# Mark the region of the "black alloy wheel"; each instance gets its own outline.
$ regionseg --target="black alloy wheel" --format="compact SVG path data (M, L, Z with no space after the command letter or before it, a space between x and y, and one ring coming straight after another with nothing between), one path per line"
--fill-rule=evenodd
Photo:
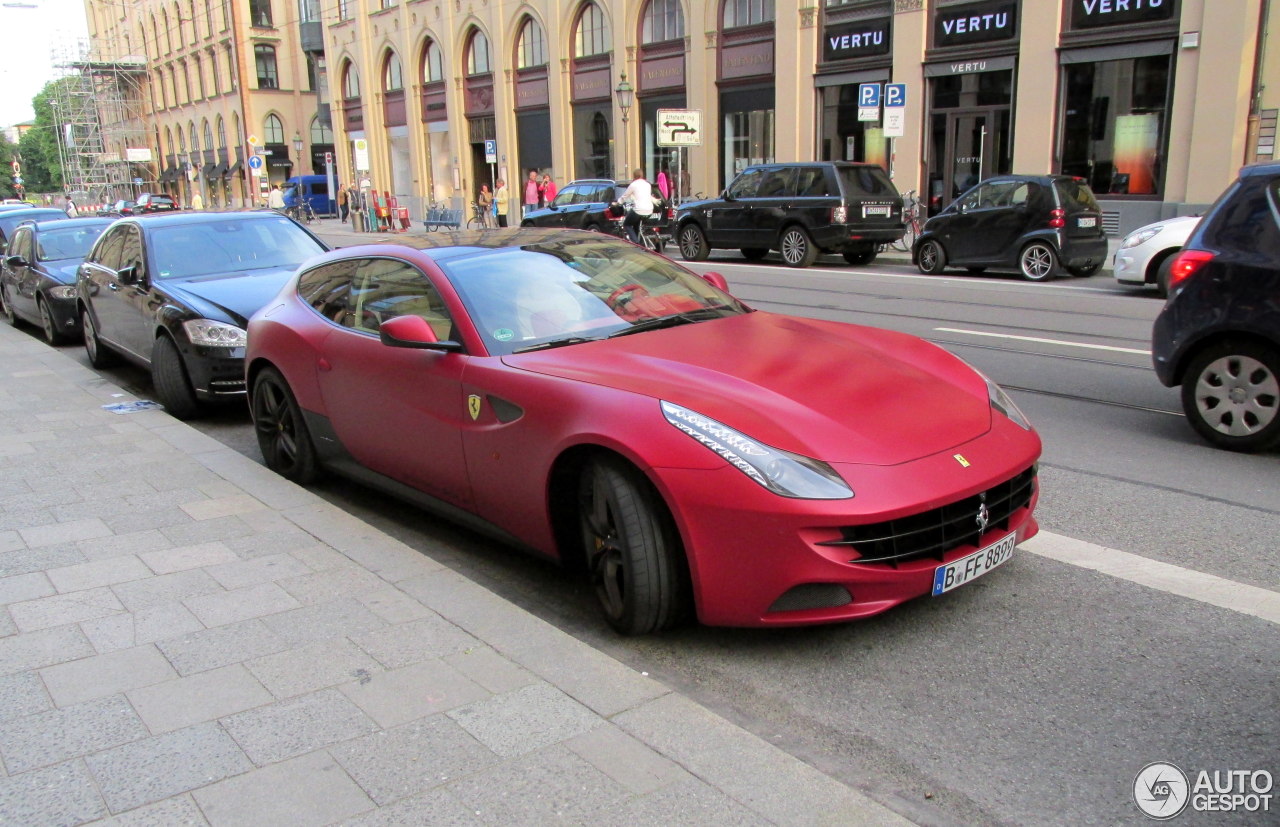
M1019 269L1024 278L1030 281L1039 282L1049 280L1056 275L1058 265L1056 252L1048 243L1041 241L1034 241L1023 248L1018 259Z
M748 261L759 261L764 259L770 250L766 247L747 247L739 249L741 253Z
M47 302L41 297L37 297L37 305L42 329L47 342L51 345L58 345L65 341L66 337L62 332L58 330Z
M944 249L938 241L931 239L922 243L917 253L917 267L923 273L933 275L941 274L946 267L947 257Z
M153 384L158 399L170 415L181 420L194 419L200 412L200 406L177 347L173 340L162 333L156 339L152 349L151 368Z
M114 353L105 345L100 340L90 312L87 307L81 307L81 314L84 344L90 365L96 369L102 369L113 366L117 360Z
M684 260L691 261L703 261L708 257L710 250L705 235L700 227L693 223L689 223L680 228L678 241L681 255Z
M296 483L305 485L317 480L319 473L315 448L308 431L302 411L283 376L273 367L263 369L254 379L250 408L259 447L267 468Z
M658 494L639 472L623 460L603 456L589 463L579 481L579 517L588 571L605 619L614 630L625 635L642 635L670 628L685 618L689 592L680 544L672 521Z
M816 259L818 252L807 232L801 226L793 225L783 230L779 245L783 262L791 267L802 268L810 266Z
M1189 365L1183 379L1181 394L1184 411L1193 428L1212 445L1229 450L1245 452L1265 451L1280 444L1280 350L1256 343L1227 341L1213 346L1196 355Z

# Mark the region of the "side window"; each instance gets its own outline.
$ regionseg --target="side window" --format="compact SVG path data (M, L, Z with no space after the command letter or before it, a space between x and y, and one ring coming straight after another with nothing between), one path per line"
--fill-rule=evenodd
M301 276L298 285L298 292L301 299L309 304L321 315L330 320L345 326L351 326L349 319L349 311L351 286L359 261L355 259L349 259L321 266L311 270Z
M730 197L736 199L755 197L758 192L762 171L758 169L748 169L738 176L731 184L729 190Z
M795 195L802 197L823 197L828 195L827 183L824 169L820 167L804 167L797 170Z
M438 292L427 277L415 267L401 260L376 258L363 260L358 267L351 296L351 326L359 330L376 333L383 321L399 316L410 315L420 316L428 322L439 340L451 339L451 319Z
M764 198L780 198L790 195L794 190L797 169L793 167L783 167L766 170L761 179L757 193L757 197Z
M558 192L552 202L552 206L561 207L568 205L574 202L574 198L578 195L579 191L578 187L574 186L569 186Z
M129 225L124 228L125 231L121 248L119 269L137 267L137 278L142 279L146 274L146 267L140 231L136 225Z
M116 271L121 268L121 250L125 236L126 227L120 226L105 234L97 245L88 260L109 270Z
M1028 182L1017 182L1010 191L1008 195L1007 205L1016 207L1028 204L1031 200L1034 192L1038 187Z
M991 206L988 204L984 204L984 199L989 200L992 192L992 185L988 184L984 184L970 190L967 194L960 199L958 203L958 208L963 211L978 209L984 206Z
M20 256L29 263L33 262L32 249L32 229L25 227L15 231L12 242L7 252L10 255Z

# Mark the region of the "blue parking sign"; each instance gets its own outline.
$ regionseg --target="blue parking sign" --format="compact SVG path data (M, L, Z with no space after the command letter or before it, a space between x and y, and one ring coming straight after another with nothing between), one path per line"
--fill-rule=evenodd
M486 159L486 163L493 164L497 162L497 144L495 139L488 139L484 141L484 148Z
M863 83L859 85L858 100L858 120L876 122L880 120L881 84L877 83Z
M906 103L906 84L900 83L895 84L885 84L884 105L886 108L905 107Z

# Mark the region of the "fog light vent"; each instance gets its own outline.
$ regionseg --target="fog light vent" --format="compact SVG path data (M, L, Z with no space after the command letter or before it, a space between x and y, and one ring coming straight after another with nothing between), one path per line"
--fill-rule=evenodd
M769 612L776 612L839 607L851 603L853 599L849 591L839 584L821 583L811 583L796 586L780 596L770 608Z

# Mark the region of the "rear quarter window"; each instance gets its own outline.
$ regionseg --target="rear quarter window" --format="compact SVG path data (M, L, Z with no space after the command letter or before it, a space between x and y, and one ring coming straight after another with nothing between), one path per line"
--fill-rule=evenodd
M1054 185L1064 209L1070 212L1083 210L1100 211L1100 208L1092 191L1086 182L1078 181L1055 181Z
M1241 253L1250 258L1260 256L1280 261L1280 177L1270 181L1244 182L1234 188L1220 206L1215 210L1202 238L1202 244L1212 250Z
M839 168L839 175L844 187L846 197L853 198L869 197L874 198L896 197L897 193L895 188L881 168L874 166Z

